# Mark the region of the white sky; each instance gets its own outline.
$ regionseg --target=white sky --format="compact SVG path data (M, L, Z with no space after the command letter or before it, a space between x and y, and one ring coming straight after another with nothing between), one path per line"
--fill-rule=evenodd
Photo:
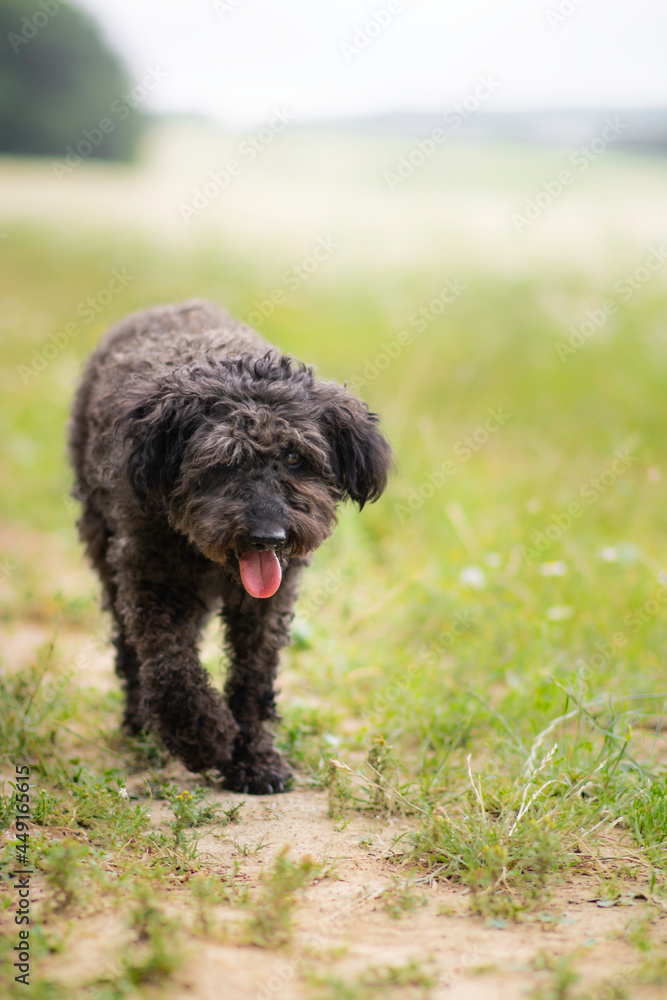
M667 4L662 0L362 0L77 0L78 4L94 14L137 78L157 64L169 77L155 89L145 106L157 111L201 112L233 126L246 128L267 121L274 107L286 107L299 121L397 110L442 111L472 92L480 77L492 73L502 86L484 105L487 110L573 106L618 108L667 105ZM356 29L391 4L396 9L389 24L361 50L346 59L341 43L353 44ZM558 24L549 24L548 11L571 10Z

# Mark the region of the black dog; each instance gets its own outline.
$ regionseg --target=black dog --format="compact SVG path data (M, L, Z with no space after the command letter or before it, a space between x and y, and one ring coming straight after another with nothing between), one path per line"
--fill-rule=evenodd
M274 686L279 650L288 642L299 573L311 552L334 530L337 502L350 498L361 506L383 493L391 460L390 448L377 429L378 418L340 385L315 379L311 370L274 350L259 334L214 305L194 299L181 305L151 308L132 315L109 331L91 356L76 398L70 428L70 454L76 473L75 494L83 504L78 530L103 584L106 605L115 619L116 672L123 678L126 697L125 724L133 734L149 726L191 770L218 769L230 789L258 794L284 791L292 774L263 724L276 718ZM224 699L214 690L197 654L197 644L205 619L221 600L229 663Z

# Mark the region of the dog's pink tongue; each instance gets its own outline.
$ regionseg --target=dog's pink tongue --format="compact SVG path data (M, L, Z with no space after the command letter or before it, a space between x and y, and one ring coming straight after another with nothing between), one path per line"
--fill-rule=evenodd
M279 589L282 577L282 571L276 554L272 551L263 551L261 552L248 552L241 555L240 560L240 571L243 584L248 593L255 598L269 598Z

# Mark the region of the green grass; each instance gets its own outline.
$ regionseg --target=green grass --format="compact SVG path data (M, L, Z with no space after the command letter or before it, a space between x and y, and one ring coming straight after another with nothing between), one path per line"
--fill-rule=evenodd
M408 323L412 312L433 299L445 280L435 260L431 269L357 273L335 284L317 275L262 325L268 338L333 378L350 380L379 413L396 453L396 471L382 500L362 512L342 509L339 530L318 553L306 579L286 665L299 681L285 686L280 742L307 780L329 790L335 823L356 812L409 811L418 828L396 846L415 877L449 879L467 886L474 911L503 918L538 904L559 874L589 863L612 825L629 839L630 873L651 871L654 891L664 889L667 832L664 737L656 732L667 701L664 668L667 616L661 573L667 566L667 467L664 456L664 401L667 388L666 278L660 271L619 308L600 331L562 361L556 347L608 296L618 271L585 276L565 266L508 278L486 265L459 274L467 289L420 333ZM243 318L291 262L276 260L274 274L235 257L230 248L201 242L181 251L101 232L84 237L24 226L7 227L0 249L3 289L1 460L12 485L0 495L0 515L5 523L4 620L52 623L56 649L25 675L0 674L4 712L0 733L2 759L26 758L41 774L43 824L88 831L90 851L116 851L122 842L129 879L161 879L171 870L192 874L195 857L184 857L185 831L213 818L202 803L174 798L173 836L152 844L149 864L140 808L118 800L115 773L93 773L75 762L61 724L76 728L87 713L111 747L119 699L76 695L76 675L63 682L57 630L98 630L102 619L86 576L71 582L58 569L80 566L63 439L68 408L83 359L107 326L136 307L198 295L221 300ZM56 905L67 907L77 852L67 841L50 860ZM125 289L89 323L78 314L79 305L105 287L115 267L134 276ZM76 319L79 331L40 372L20 377L55 332ZM407 328L414 340L385 365L386 348ZM154 942L136 969L164 968L162 952ZM348 778L327 762L331 756L364 778ZM411 892L395 891L397 911L411 906ZM328 985L330 995L345 995L346 985ZM49 697L38 694L44 670ZM144 934L163 933L158 919ZM125 769L136 750L122 750ZM279 912L276 935L289 918ZM492 410L503 418L485 427Z
M663 775L662 780L657 780L649 785L640 796L636 796L633 801L630 815L633 831L638 841L646 847L648 855L660 865L664 866L667 862L667 778Z
M335 977L312 976L311 981L314 987L313 1000L379 1000L379 998L398 996L417 999L430 997L432 988L437 985L437 980L430 971L414 960L403 966L371 967L355 980L345 980Z
M254 904L245 928L246 941L258 947L273 948L285 945L289 942L292 931L292 918L297 904L298 894L317 874L318 867L312 858L307 856L298 861L292 860L288 855L288 848L283 848L276 857L269 872L264 875L262 890Z

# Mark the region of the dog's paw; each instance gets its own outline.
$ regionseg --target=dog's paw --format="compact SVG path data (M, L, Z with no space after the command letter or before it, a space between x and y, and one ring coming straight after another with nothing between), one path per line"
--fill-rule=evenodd
M281 755L276 751L254 754L246 748L246 754L238 755L224 771L225 787L230 790L246 794L261 795L281 793L290 790L294 782L294 773Z

